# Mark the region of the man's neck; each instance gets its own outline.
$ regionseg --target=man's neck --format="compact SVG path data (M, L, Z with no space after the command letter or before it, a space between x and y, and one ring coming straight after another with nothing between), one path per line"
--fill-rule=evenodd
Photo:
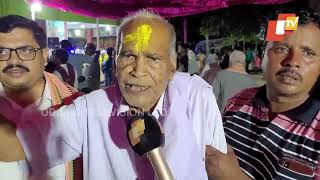
M277 95L274 93L268 92L268 89L267 92L267 99L268 97L270 107L272 112L282 112L290 110L295 108L302 104L309 98L309 94L305 94L297 96L291 97L293 96L289 97L285 96Z
M246 74L247 74L245 68L242 64L235 64L233 65L226 69L226 70L230 71L235 72Z
M19 105L24 108L31 104L32 104L38 100L42 95L45 87L45 82L44 78L41 78L32 88L16 90L8 89L4 87L4 88L6 95L7 96Z

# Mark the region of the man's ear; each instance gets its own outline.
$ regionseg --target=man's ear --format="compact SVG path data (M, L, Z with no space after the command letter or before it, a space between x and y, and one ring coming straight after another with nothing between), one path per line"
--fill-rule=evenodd
M42 48L42 53L44 60L44 64L47 64L49 53L49 52L48 48L44 48L43 50Z

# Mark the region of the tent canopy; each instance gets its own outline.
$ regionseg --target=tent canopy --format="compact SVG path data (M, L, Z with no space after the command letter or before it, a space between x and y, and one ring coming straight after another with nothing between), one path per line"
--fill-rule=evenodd
M43 4L49 7L56 8L61 10L83 15L88 16L101 18L116 19L120 19L127 15L140 9L146 8L151 10L165 17L173 17L190 15L205 12L222 8L226 8L230 6L242 4L276 4L285 3L293 0L27 0L30 2L35 2L39 1Z
M57 9L48 7L43 7L41 12L36 13L36 19L53 20L59 21L76 22L92 23L96 23L96 18L94 17L90 17L77 14L75 14L68 12L61 11ZM5 16L10 14L14 14L22 16L29 18L31 18L31 13L29 3L28 4L26 0L0 0L0 16ZM99 23L101 24L118 25L120 22L117 20L112 20L104 18L99 18Z

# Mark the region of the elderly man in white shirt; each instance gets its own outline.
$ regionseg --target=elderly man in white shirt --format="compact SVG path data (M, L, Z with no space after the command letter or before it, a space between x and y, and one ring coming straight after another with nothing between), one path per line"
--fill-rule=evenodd
M124 115L128 110L133 109L143 112L148 112L155 116L163 128L165 136L165 143L163 149L164 155L172 172L174 179L183 180L204 180L208 179L205 166L205 154L207 144L226 154L227 149L221 117L211 86L197 76L191 76L186 73L175 72L176 60L175 42L176 38L173 26L161 17L146 11L141 11L125 19L120 26L118 37L117 66L117 83L113 86L95 91L76 99L72 105L64 106L56 111L50 116L43 116L38 112L19 112L14 115L7 114L7 119L13 119L17 125L17 135L23 147L26 156L31 166L32 173L38 174L55 165L77 157L82 154L83 160L84 179L96 180L101 179L134 180L138 179L147 180L154 179L155 175L147 158L138 156L132 149L127 138L127 128L128 118ZM3 115L4 109L11 109L2 98L1 106L6 108L0 110ZM4 132L0 128L0 135Z

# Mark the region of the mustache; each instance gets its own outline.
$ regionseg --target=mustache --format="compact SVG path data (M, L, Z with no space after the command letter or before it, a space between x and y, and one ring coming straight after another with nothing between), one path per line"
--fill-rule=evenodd
M279 70L276 74L278 76L284 74L290 75L291 76L295 78L300 81L302 81L302 79L303 79L301 74L296 70L291 68L283 68Z
M28 68L25 66L18 64L15 65L11 64L7 66L1 71L4 73L8 72L10 69L15 68L19 68L25 70L26 72L30 72L29 68Z

